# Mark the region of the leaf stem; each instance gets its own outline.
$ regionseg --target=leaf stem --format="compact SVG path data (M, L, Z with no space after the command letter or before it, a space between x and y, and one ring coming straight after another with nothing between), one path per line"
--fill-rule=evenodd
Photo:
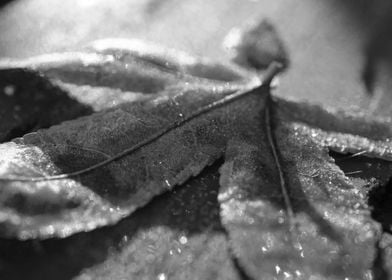
M49 176L33 177L14 176L4 177L0 177L0 181L23 181L34 182L64 179L79 176L88 173L126 156L157 140L158 139L169 132L202 115L213 110L243 97L252 92L253 89L265 87L269 87L271 82L276 75L281 71L282 67L281 63L272 62L264 74L261 80L258 78L256 83L250 83L247 87L228 95L221 99L202 107L169 126L161 130L139 143L107 159L86 168L73 172Z

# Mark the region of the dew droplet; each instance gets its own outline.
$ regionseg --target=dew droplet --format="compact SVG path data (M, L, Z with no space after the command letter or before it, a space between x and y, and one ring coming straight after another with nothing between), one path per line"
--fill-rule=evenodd
M166 274L162 273L160 273L159 275L158 273L157 280L166 280L167 279Z

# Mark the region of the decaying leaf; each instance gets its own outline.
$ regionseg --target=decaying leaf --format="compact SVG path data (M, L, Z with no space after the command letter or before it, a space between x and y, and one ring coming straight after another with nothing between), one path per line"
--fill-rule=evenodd
M182 279L196 276L205 279L237 279L244 276L253 279L371 279L381 233L380 224L372 219L365 192L350 181L330 157L329 151L362 155L392 161L392 120L374 118L358 113L336 111L307 103L271 97L269 83L274 73L267 73L261 79L253 72L146 45L138 41L110 40L95 43L84 53L61 54L17 62L7 61L8 71L25 68L49 83L90 110L85 115L15 139L0 146L0 235L5 238L34 239L62 238L64 254L70 259L75 255L81 260L84 256L67 250L78 247L89 239L98 244L102 240L97 259L92 258L80 267L73 261L77 274L84 266L91 267L81 272L81 279L134 277L140 279ZM186 184L189 179L205 170L209 165L213 165L212 175L202 175ZM197 213L196 209L211 211L192 221ZM198 192L188 200L184 188ZM106 104L105 98L114 98L116 104ZM207 216L211 226L200 224ZM220 165L219 190L216 170ZM202 207L204 192L207 206ZM64 119L75 118L65 114ZM132 98L124 98L129 93Z

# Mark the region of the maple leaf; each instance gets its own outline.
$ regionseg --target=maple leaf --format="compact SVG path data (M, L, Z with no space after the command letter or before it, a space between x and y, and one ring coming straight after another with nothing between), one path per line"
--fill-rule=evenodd
M116 223L150 201L154 197L187 181L224 156L224 162L220 169L219 189L209 190L211 184L217 186L219 165L213 165L212 176L194 178L179 193L169 193L163 200L154 201L113 227L64 239L66 243L76 249L88 239L101 242L104 263L83 272L84 278L159 277L187 278L197 275L206 279L239 279L241 273L256 279L307 279L314 277L321 279L366 279L370 275L376 255L375 248L381 231L378 223L371 219L365 196L343 173L328 154L330 150L392 160L391 120L378 119L358 113L340 112L305 103L270 97L268 83L273 73L267 73L264 81L247 71L248 78L230 68L225 72L237 74L216 80L215 72L226 67L197 60L197 65L189 58L165 64L161 62L174 61L169 52L152 49L146 57L128 46L113 47L92 47L110 58L108 68L126 65L129 57L147 61L142 70L153 68L157 75L150 75L148 79L161 79L161 72L168 73L167 87L153 89L159 93L142 97L96 113L29 134L0 146L1 198L1 235L23 239L61 237ZM69 83L75 68L60 66L54 71L40 70L53 79L51 75ZM114 88L116 83L95 83L98 79L90 73L101 72L87 70L85 83L73 80L68 92L84 83ZM193 207L190 216L172 213L183 208L188 210L186 191L195 188L189 204ZM217 191L220 210L202 206L204 192L207 203L215 199ZM117 246L122 247L114 254L106 257L108 246ZM194 223L192 219L199 209L203 218ZM179 201L180 205L164 208L172 201ZM15 63L15 67L30 67L31 64ZM208 220L212 225L203 224L204 218ZM65 253L71 260L74 253Z

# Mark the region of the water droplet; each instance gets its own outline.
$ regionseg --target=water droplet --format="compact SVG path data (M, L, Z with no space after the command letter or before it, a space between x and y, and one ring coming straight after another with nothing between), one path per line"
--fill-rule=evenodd
M183 118L181 117L185 116L181 113L179 113L179 117Z
M262 248L261 246L261 248L263 252L267 252L269 250L267 248L263 246Z
M7 85L9 86L4 87L4 93L8 96L13 96L15 92L15 86L11 85Z
M166 179L165 182L168 188L169 187L170 189L171 185L170 182Z
M159 275L158 273L157 280L166 280L167 278L165 274L164 273L160 273Z
M277 265L275 266L276 274L279 274L281 270L281 268Z
M187 243L188 241L187 237L186 236L182 236L179 238L179 242L183 245Z

